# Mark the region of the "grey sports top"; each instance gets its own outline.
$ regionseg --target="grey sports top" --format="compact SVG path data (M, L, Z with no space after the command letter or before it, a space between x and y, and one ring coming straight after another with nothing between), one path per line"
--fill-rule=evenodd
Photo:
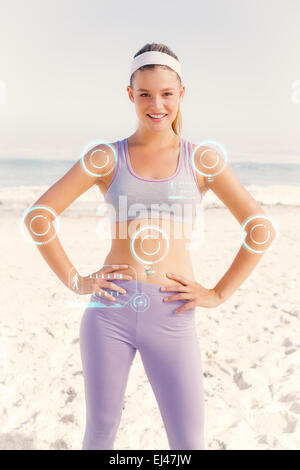
M114 143L117 154L117 160L114 175L104 196L108 211L110 221L114 222L145 218L160 218L193 224L200 208L202 200L191 159L191 143L180 137L180 152L179 159L176 171L171 177L162 179L149 179L143 178L135 174L131 165L128 149L127 138Z

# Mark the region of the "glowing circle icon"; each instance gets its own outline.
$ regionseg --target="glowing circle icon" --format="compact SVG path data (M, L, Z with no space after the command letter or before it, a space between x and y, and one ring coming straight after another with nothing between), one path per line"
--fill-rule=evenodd
M202 175L210 178L217 175L222 172L228 160L228 155L226 149L220 144L214 141L202 141L196 146L192 152L191 161L192 161L192 165L196 172ZM206 153L216 149L213 148L213 146L219 147L221 151L220 153L222 154L224 159L224 163L221 169L220 169L214 173L206 173L201 171L195 163L195 154L199 146L210 146L210 148L203 151L200 155L200 163L203 168L211 169L217 167L221 158L216 150L216 161L212 165L208 165L204 163L204 158Z
M39 205L29 208L31 209L26 210L21 220L21 230L26 238L32 243L37 245L41 245L46 244L53 240L58 233L59 225L59 220L57 215L53 209L48 207L44 205ZM50 230L51 226L51 222L52 221L54 228L55 228L54 233L50 238L44 241L35 241L24 229L25 224L24 223L25 219L28 215L30 213L38 209L42 209L47 211L54 216L54 220L51 219L51 221L45 215L40 214L34 215L30 221L29 228L29 232L30 232L37 237L41 237L46 235ZM43 232L37 232L33 229L32 225L34 221L39 219L43 219L48 221L48 225L47 229Z
M148 295L144 293L139 293L141 294L136 294L131 298L130 303L132 308L137 312L137 311L142 312L148 309L150 305L150 300Z
M262 245L266 243L267 243L270 238L271 232L270 234L270 230L266 225L261 223L257 223L257 224L250 228L249 235L252 242L256 245ZM248 245L243 237L246 233L245 228L250 221L257 218L261 219L261 218L265 219L270 220L270 217L260 214L259 215L255 215L246 219L246 220L242 227L241 238L243 240L241 240L243 244L246 248L248 250L255 253L263 253L267 250L256 250L252 248ZM253 230L258 227L262 228L266 230L266 236L265 240L260 242L254 239L253 234ZM277 229L275 225L275 224L271 222L275 230L276 237L277 239L278 233Z
M169 240L165 232L160 228L156 226L150 225L152 226L146 226L140 228L140 229L136 231L131 241L130 247L133 254L139 261L146 264L150 264L157 263L163 259L164 259L168 252L169 246ZM150 228L159 232L162 233L163 236L166 242L166 247L165 251L160 258L154 260L144 259L137 255L134 245L138 236L139 236L142 231L149 230ZM156 255L159 251L161 246L159 240L158 243L158 247L154 252L148 253L143 249L142 249L144 254L148 256L152 256ZM152 235L147 234L142 238L141 242L141 246L145 239L150 238L154 238L154 236Z
M105 172L105 168L107 165L108 167L109 159L109 155L102 149L97 149L92 152L88 159L89 163L92 168L97 170L101 169L101 171L104 170L104 172L98 173L100 172L94 172L87 168L85 160L85 157L89 150L84 151L80 161L82 166L84 170L85 171L92 176L101 177L105 176L111 173L114 169L117 163L117 153L114 147L108 143L104 142L101 142L96 145L98 145L103 144L107 146L113 151L114 155L114 165L109 170ZM101 165L97 165L94 160L95 160L95 154L99 152L105 154L106 159L105 159L103 164Z

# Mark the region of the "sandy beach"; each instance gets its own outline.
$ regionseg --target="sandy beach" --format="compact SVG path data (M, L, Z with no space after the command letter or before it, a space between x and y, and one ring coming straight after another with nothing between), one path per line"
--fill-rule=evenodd
M109 464L142 463L144 449L170 458L180 445L189 464L193 449L218 450L300 450L300 48L299 35L300 1L157 2L123 4L119 2L30 0L1 2L0 29L0 226L1 255L0 284L0 450L79 450L83 448L111 447L104 428L116 430L112 409L118 400L117 388L125 376L124 359L132 360L125 391L121 416ZM125 264L134 281L148 282L153 287L138 284L123 303L117 301L102 309L108 297L76 294L90 290L99 291L92 281L108 263ZM177 302L162 303L165 298L178 295L178 291L158 291L165 273L168 285L173 285L172 274L188 277L210 291L195 288L186 303L201 298L203 306L217 304L213 290L227 300L214 308L190 306L176 316ZM55 232L73 268L61 253L43 253L60 277L52 270L33 241L48 242ZM53 230L44 214L36 213L25 227L24 219L39 201L55 218ZM262 250L274 235L268 228L262 236L265 215L275 226L275 239L262 257L251 255ZM242 244L246 237L254 242L246 256ZM248 277L228 299L233 287L250 272ZM248 198L243 188L259 203L264 213ZM122 222L115 231L109 220ZM202 431L203 397L204 401L204 447ZM61 214L57 212L81 193ZM225 278L240 250L239 258ZM85 436L87 414L90 427ZM200 348L194 346L196 333ZM87 413L85 388L89 397ZM102 286L108 293L112 286Z
M275 450L300 449L300 345L299 332L300 310L300 254L299 243L300 221L300 206L284 203L267 203L262 208L277 224L279 237L264 256L252 274L232 297L215 309L197 308L196 327L202 353L205 393L205 441L207 449L250 450ZM34 203L36 194L42 194L41 190L27 194L21 193L10 207L5 198L10 190L0 192L1 210L1 243L2 247L0 339L1 379L0 385L1 407L0 449L80 449L85 428L85 397L79 345L79 324L89 296L78 296L67 289L50 269L35 247L24 238L19 225L23 211ZM154 395L137 352L129 377L121 422L115 443L115 449L169 449L166 433ZM196 279L206 287L213 287L229 267L240 246L240 226L227 209L213 204L205 209L205 243L192 256ZM93 213L67 210L61 215L59 237L67 254L75 266L96 265L100 268L110 247L110 240L99 240L97 233L99 220ZM87 198L94 195L94 187Z

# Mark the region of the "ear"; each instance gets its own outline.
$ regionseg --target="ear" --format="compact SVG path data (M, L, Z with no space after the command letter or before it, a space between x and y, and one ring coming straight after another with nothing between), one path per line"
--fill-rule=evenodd
M183 84L180 89L180 101L182 101L185 93L185 87Z
M128 93L129 98L134 104L134 99L132 89L130 86L126 86L128 87L126 88Z

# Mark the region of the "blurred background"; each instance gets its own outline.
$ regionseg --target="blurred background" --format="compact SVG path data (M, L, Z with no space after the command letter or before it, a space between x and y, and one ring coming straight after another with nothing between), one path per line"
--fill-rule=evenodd
M203 353L207 413L206 440L208 449L299 449L300 377L299 371L300 267L299 239L300 223L300 0L255 0L167 1L33 0L0 0L0 206L2 251L0 277L0 397L0 449L80 449L85 419L83 378L79 348L79 323L84 310L68 306L71 294L21 232L22 216L46 190L67 172L93 143L119 141L133 133L138 125L134 104L128 99L129 71L134 54L148 42L165 43L181 60L185 96L181 106L183 124L182 137L194 143L210 140L219 143L227 151L229 163L241 181L266 211L280 231L278 242L238 292L216 311L201 309L197 318L197 331ZM102 194L95 185L63 212L59 237L79 272L83 266L101 265L110 247ZM157 404L138 354L130 375L122 420L116 444L117 449L169 449ZM240 226L228 209L205 210L205 246L192 255L197 280L211 288L228 268L240 244ZM210 190L204 199L205 206L224 206Z
M260 1L238 0L186 1L151 1L147 6L136 0L125 2L90 0L26 0L0 0L0 158L77 160L86 146L95 141L111 141L124 138L134 131L137 121L134 106L128 98L126 87L129 83L129 67L134 54L147 42L161 42L171 48L181 62L186 92L182 105L183 127L182 136L195 142L207 139L218 141L228 149L230 161L251 161L274 163L298 163L300 154L300 37L300 3L296 0L266 0Z

